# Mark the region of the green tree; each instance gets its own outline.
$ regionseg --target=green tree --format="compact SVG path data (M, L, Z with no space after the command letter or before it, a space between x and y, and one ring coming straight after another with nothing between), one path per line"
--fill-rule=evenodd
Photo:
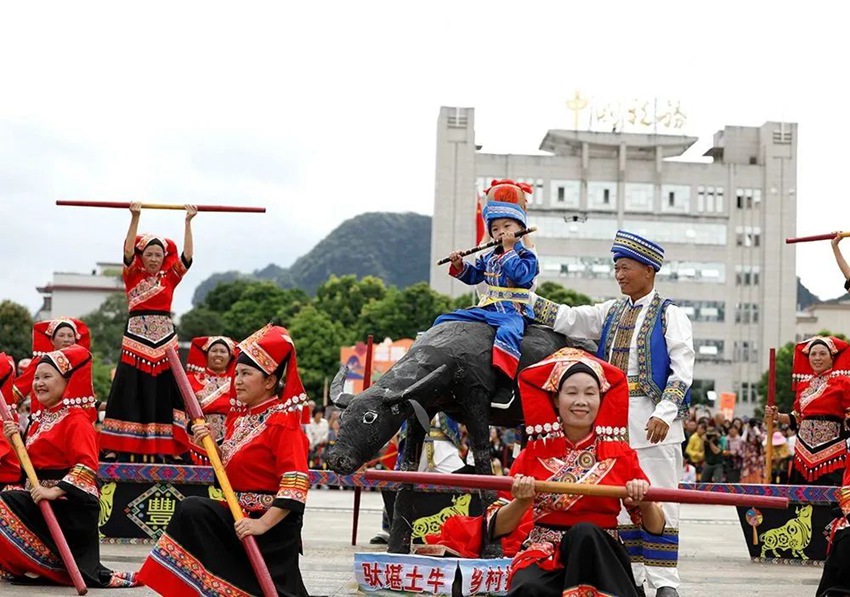
M112 364L105 362L104 359L97 355L93 355L92 364L92 380L95 397L101 401L106 401L108 397L112 381L112 372L114 368Z
M475 306L478 302L474 293L467 293L451 299L451 310L464 309Z
M359 280L353 275L347 275L340 277L331 275L328 280L317 288L314 304L316 308L328 315L331 319L341 324L345 329L350 330L358 320L364 307L372 302L381 300L386 296L387 290L382 280L373 276L366 276Z
M32 333L33 319L26 307L9 300L3 300L0 304L0 350L17 360L30 356L32 352Z
M213 311L220 313L224 313L230 309L232 305L238 301L250 286L256 283L246 279L236 279L236 280L218 283L213 289L208 292L198 306L204 306Z
M100 357L105 363L116 363L119 357L120 349L128 317L127 301L124 293L114 293L108 297L98 309L80 318L89 327L92 340L92 353Z
M776 405L781 413L787 413L792 410L795 397L795 393L792 387L792 379L793 361L796 343L789 342L776 351L776 362L775 395ZM760 399L760 407L757 414L761 415L764 411L763 409L767 402L769 375L769 369L763 373L758 383L757 388ZM833 336L845 340L847 338L842 334L836 334L827 330L823 330L816 335L825 336Z
M199 336L221 335L224 328L224 320L222 314L212 310L204 306L200 306L187 311L180 319L177 328L178 337L182 340L189 341L193 338Z
M237 340L243 339L256 330L273 320L280 321L285 325L303 306L309 302L309 298L302 290L282 290L272 282L251 282L242 291L238 299L222 315L224 326L222 333Z
M372 334L379 340L389 336L395 340L402 338L415 338L417 332L429 329L437 316L452 310L452 302L450 298L431 289L425 281L400 290L392 287L384 299L366 305L355 327L356 332L354 339L365 338L368 334Z
M554 302L571 306L587 305L592 304L591 298L574 290L566 288L558 283L546 281L537 286L536 294Z
M338 369L340 360L340 348L345 342L345 331L340 323L332 320L327 314L309 305L299 310L289 323L288 327L296 347L299 373L309 397L321 404L325 379L331 379Z

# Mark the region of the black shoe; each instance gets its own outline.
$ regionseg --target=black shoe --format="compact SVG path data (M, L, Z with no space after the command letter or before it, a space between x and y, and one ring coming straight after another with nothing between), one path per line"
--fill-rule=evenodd
M679 597L679 594L676 588L670 587L662 587L656 590L656 597Z
M388 544L389 536L388 532L381 531L372 538L369 543L376 545L384 545Z
M636 587L636 592L638 596L639 597L646 597L646 594L645 589L643 585L639 585L637 586Z

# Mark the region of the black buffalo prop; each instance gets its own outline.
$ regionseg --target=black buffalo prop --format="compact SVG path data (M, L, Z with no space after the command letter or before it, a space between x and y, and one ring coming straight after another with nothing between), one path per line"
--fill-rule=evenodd
M466 426L477 474L492 474L489 450L489 425L513 427L523 424L521 402L514 382L492 367L491 355L495 331L487 324L475 322L447 322L433 327L419 337L406 354L368 389L355 396L341 392L347 368L343 367L337 375L331 388L331 398L337 406L344 409L337 441L328 453L327 462L331 469L342 474L351 474L378 453L409 418L408 437L402 457L402 470L416 470L424 439L431 418L438 412L443 412ZM559 349L567 346L595 350L594 343L569 339L547 327L531 325L527 328L521 347L520 369L535 363ZM410 518L413 492L403 491L397 496L388 550L394 553L408 553L410 548Z

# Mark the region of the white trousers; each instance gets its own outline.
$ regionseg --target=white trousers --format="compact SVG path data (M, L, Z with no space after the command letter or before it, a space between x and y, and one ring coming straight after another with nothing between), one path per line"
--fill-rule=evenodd
M678 588L680 583L677 566L678 550L679 503L661 503L660 505L665 516L664 538L657 538L644 532L640 551L642 555L640 563L633 560L632 569L637 585L642 585L647 580L651 588L669 587ZM640 465L653 487L677 489L683 470L683 458L680 443L672 443L645 447L636 449ZM622 525L633 525L629 516L624 507L619 514L618 523ZM652 565L661 563L666 565Z

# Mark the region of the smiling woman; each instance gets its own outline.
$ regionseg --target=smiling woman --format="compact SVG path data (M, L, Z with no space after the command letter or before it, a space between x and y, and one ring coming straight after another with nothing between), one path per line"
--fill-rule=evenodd
M191 221L197 213L197 207L186 205L184 246L182 254L178 255L176 245L172 240L148 234L137 235L141 204L133 202L130 206L131 220L124 246L124 264L123 275L130 313L122 343L121 357L111 388L102 429L101 446L106 452L104 460L115 460L120 453L122 460L152 460L157 456L181 462L188 447L184 407L166 355L166 348L178 345L171 315L171 305L174 291L192 264L193 248Z

